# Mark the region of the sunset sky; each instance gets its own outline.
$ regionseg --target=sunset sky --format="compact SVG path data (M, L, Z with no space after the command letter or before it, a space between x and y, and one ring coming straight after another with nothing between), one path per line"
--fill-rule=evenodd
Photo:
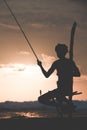
M74 81L74 90L82 91L84 93L82 94L73 98L81 100L87 100L87 0L7 0L8 3L11 8L16 16L24 31L36 53L38 57L42 62L44 67L47 69L49 68L53 61L57 59L56 54L54 50L57 43L65 43L69 48L70 38L70 32L74 21L78 22L77 23L77 26L75 34L74 45L74 60L78 66L81 72L81 77L79 78L75 78ZM6 6L4 2L4 0L0 0L0 102L9 100L12 101L33 101L38 99L40 89L41 89L43 94L48 91L56 88L56 84L57 78L55 73L47 79L42 74L40 69L37 65L37 61L29 46L20 30L11 14Z

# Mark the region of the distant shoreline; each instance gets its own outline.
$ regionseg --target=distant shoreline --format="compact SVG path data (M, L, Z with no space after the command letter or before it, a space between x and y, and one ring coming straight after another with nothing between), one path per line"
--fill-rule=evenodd
M42 110L49 109L54 109L54 107L52 107L45 105L42 104L37 101L32 101L26 102L28 101L20 102L14 101L16 102L12 101L6 101L4 102L0 102L0 111L2 109L3 110L7 110L5 109L10 110L40 110L44 109ZM83 101L73 100L73 102L76 106L77 109L87 109L87 101Z

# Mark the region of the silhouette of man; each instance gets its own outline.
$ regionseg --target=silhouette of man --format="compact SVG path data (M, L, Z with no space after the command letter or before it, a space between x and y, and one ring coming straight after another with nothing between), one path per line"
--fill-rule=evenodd
M54 71L55 69L57 72L58 79L57 84L57 88L42 95L38 98L38 100L39 102L44 104L47 105L52 105L54 103L52 99L56 97L57 99L61 101L61 100L65 99L66 100L65 96L69 96L70 103L72 100L73 84L73 77L76 77L74 76L78 77L80 76L80 72L74 61L70 60L70 59L65 57L68 51L68 47L64 44L57 44L55 48L56 53L59 59L53 62L53 63L49 69L50 70L46 71L45 70L42 65L42 62L38 60L37 59L37 63L40 67L42 71L42 72L47 79Z

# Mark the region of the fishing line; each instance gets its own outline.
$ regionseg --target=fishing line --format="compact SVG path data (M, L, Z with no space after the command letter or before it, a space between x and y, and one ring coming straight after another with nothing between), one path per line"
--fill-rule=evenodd
M38 58L35 52L28 39L26 35L21 26L13 12L8 4L6 0L4 0L5 5L6 5L14 19L15 19L16 22L19 27L19 28L26 40L33 53L37 60L38 60Z

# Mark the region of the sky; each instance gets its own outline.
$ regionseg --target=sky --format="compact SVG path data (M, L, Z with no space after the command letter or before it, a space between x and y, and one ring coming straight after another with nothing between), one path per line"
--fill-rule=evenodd
M73 97L73 99L80 100L87 100L87 62L86 58L87 52L87 42L86 44L87 38L87 1L85 0L30 0L7 0L8 3L10 7L14 13L16 17L27 37L35 52L37 56L42 62L45 69L48 70L48 69L51 65L57 58L55 51L55 47L57 43L63 43L67 45L69 47L70 40L70 36L71 28L75 20L77 22L77 26L75 34L74 45L74 60L79 68L81 73L81 77L79 78L75 78L74 81L74 90L82 91L84 93L83 94ZM46 79L41 72L40 68L37 64L37 60L20 30L14 19L6 6L4 2L4 0L0 0L0 100L1 102L9 100L12 101L30 101L37 100L39 95L39 91L42 90L42 94L57 87L56 85L57 77L55 72L48 78Z

